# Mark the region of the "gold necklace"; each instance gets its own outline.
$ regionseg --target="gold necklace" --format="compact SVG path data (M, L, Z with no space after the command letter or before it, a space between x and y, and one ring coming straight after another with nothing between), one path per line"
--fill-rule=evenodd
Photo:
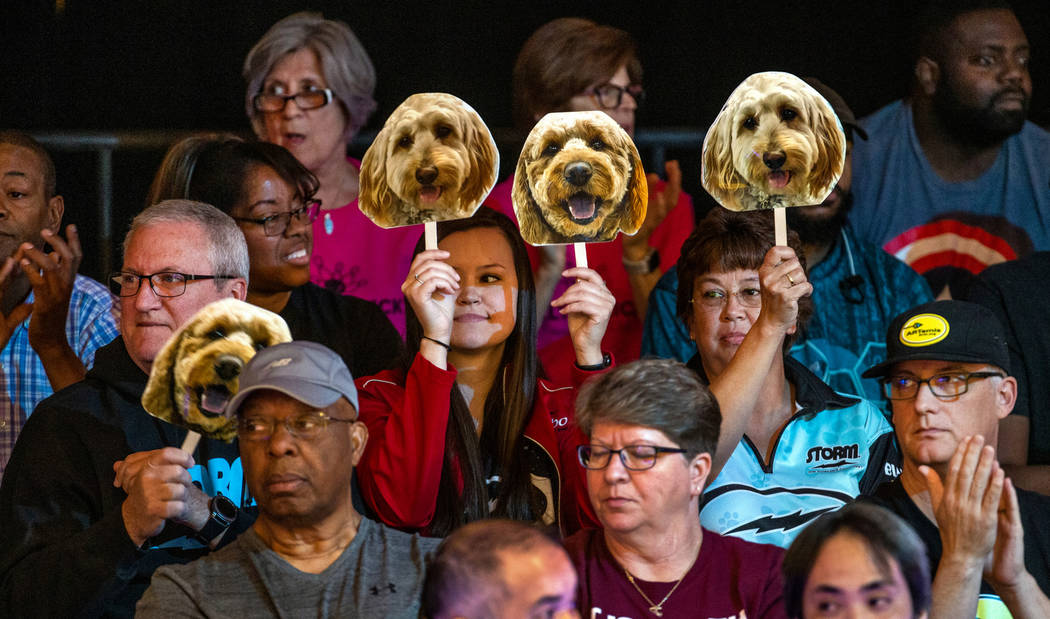
M628 571L626 567L623 568L628 581L649 605L649 611L658 617L662 617L662 606L676 590L694 566L699 554L699 548L697 554L694 558L689 567L659 603L654 603L637 584L632 574Z

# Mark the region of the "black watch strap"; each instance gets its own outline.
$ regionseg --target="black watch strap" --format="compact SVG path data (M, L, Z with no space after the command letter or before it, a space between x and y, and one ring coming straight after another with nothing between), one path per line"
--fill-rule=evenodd
M603 358L602 363L593 365L581 365L576 361L576 365L580 370L587 371L599 371L610 367L612 363L612 359L610 354L606 352L607 353L603 353Z
M209 503L210 513L208 520L196 535L197 539L206 545L210 545L212 541L226 531L236 519L239 512L237 506L228 498L220 494L212 498Z

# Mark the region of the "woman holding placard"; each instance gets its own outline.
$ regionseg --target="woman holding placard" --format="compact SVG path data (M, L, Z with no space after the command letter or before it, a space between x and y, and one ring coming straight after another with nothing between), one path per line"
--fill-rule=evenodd
M374 111L375 72L369 56L350 28L342 21L326 20L319 13L299 12L274 24L249 52L242 71L247 83L246 110L258 139L284 146L321 181L317 196L323 204L320 216L313 224L314 251L310 267L310 280L341 294L358 296L378 303L399 330L403 330L402 298L395 284L405 271L418 232L411 229L378 229L357 209L360 161L347 156L346 147Z
M358 380L361 402L360 418L369 426L370 440L358 470L362 493L381 520L397 527L442 537L463 523L493 515L558 526L564 534L596 522L587 499L580 468L575 463L575 447L585 440L573 422L574 388L553 386L541 378L536 355L535 289L525 247L514 224L505 215L481 208L472 218L438 223L438 250L423 251L421 242L402 286L407 302L407 361L405 368ZM574 383L612 364L600 347L616 300L595 271L577 267L562 274L577 281L552 305L567 316L576 354Z

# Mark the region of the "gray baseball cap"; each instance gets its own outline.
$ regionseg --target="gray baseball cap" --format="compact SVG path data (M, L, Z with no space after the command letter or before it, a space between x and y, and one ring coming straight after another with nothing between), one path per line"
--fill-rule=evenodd
M329 348L317 343L305 341L292 341L262 349L247 364L239 379L239 390L228 406L227 415L235 416L240 406L251 393L262 390L275 390L315 408L322 409L334 403L341 397L346 397L357 412L359 406L357 390L352 375L341 357Z

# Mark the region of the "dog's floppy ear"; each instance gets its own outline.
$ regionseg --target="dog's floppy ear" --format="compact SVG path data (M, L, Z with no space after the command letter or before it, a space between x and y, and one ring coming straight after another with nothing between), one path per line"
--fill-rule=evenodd
M499 164L499 155L488 129L477 113L463 112L464 136L463 144L467 152L470 167L460 192L460 208L465 211L474 209L494 184Z
M388 156L389 128L385 126L378 134L362 159L360 174L360 182L358 203L360 210L376 224L385 228L396 225L389 217L396 203L397 198L389 186L386 175L386 164Z
M730 101L726 104L708 131L703 144L702 160L702 186L722 205L733 210L740 210L740 205L736 192L745 185L735 170L732 152L732 127L734 116Z
M846 145L843 132L835 115L817 100L806 103L811 107L811 122L817 146L817 156L809 176L808 193L820 201L837 181L843 170Z
M532 196L528 171L529 164L532 160L535 142L540 137L530 134L523 148L515 169L512 193L512 201L522 237L527 242L534 245L546 244L546 232L543 224L538 218L534 210L537 206Z
M175 407L177 396L174 392L176 388L174 375L175 363L186 331L180 330L167 342L153 361L149 379L141 399L142 407L152 415L173 424L177 424L181 416Z
M622 147L624 152L631 161L631 177L628 187L629 194L626 206L626 212L622 215L620 228L625 234L634 235L640 228L646 216L648 201L648 185L643 166L637 148L631 139L625 134Z

